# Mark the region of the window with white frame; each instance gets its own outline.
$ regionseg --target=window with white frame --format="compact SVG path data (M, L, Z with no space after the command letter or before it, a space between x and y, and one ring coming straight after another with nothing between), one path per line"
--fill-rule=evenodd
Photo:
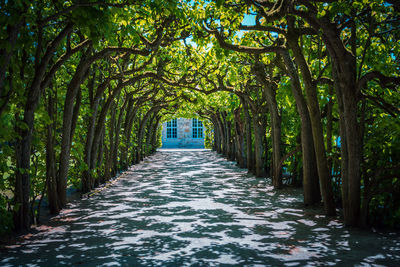
M172 120L167 122L167 138L177 138L177 119L172 119Z
M203 138L203 125L201 121L197 119L193 118L192 121L192 138Z

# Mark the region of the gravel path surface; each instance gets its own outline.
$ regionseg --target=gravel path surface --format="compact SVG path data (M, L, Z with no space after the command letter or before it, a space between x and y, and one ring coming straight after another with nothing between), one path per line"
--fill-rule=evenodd
M400 239L398 233L377 233L345 228L336 218L327 218L310 209L303 209L301 190L290 188L274 191L266 179L256 178L213 152L206 150L161 150L120 176L114 184L87 199L75 201L48 225L38 227L39 233L25 236L26 241L0 252L0 266L26 265L39 266L69 265L74 266L213 266L237 265L242 266L325 266L329 265L352 266L356 265L365 266L375 265L400 266Z

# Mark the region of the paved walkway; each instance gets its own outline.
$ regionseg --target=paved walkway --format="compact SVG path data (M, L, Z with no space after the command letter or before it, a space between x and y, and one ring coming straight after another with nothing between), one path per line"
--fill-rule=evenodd
M294 266L307 265L312 266L341 265L345 266L379 264L390 266L400 266L400 240L398 235L388 233L382 234L347 229L337 220L318 215L316 211L303 209L301 191L297 189L286 189L274 192L264 179L255 178L213 152L205 150L162 150L122 175L115 184L87 199L74 202L49 226L39 226L40 233L26 236L26 241L22 244L0 252L0 266L32 264L42 266L66 265L141 266L213 266L217 265L274 266Z

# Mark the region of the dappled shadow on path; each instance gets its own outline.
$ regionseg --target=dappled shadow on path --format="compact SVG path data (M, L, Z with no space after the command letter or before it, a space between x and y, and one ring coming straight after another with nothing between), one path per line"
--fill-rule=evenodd
M40 226L38 234L26 236L26 241L1 252L0 265L32 264L37 265L114 265L209 266L224 264L289 266L304 265L314 266L371 264L400 265L400 239L397 233L375 233L346 228L338 220L322 216L312 210L303 208L301 190L290 188L274 192L267 180L254 177L211 151L201 150L196 151L162 150L128 171L112 186L88 199L73 202L58 216L54 218L51 226Z

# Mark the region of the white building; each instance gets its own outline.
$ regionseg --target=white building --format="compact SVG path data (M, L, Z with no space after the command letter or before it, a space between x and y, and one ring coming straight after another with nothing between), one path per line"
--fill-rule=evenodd
M200 120L196 119L177 118L167 122L164 122L162 126L162 148L204 148L204 129L203 124Z

